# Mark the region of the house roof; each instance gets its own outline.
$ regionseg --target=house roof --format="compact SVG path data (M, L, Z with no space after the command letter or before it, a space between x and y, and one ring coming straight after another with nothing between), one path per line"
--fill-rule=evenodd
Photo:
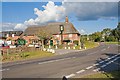
M2 31L2 36L5 37L8 33L10 37L11 36L12 36L13 33L15 36L19 36L24 32L22 31Z
M59 26L62 25L64 26L64 29L63 34L68 34L73 33L71 34L77 33L75 34L80 34L75 28L73 24L69 22L68 23L64 22L53 22L55 23L50 23L45 26L35 26L29 27L24 31L24 35L34 35L38 34L36 33L40 31L43 32L48 33L53 35L54 34L60 34L60 30Z

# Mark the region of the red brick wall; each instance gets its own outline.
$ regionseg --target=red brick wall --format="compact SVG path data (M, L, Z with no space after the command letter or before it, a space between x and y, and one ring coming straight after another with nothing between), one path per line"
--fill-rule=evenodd
M79 40L79 38L78 34L63 34L63 41L65 39L69 39L74 41L75 40ZM55 39L61 40L61 35L53 35Z

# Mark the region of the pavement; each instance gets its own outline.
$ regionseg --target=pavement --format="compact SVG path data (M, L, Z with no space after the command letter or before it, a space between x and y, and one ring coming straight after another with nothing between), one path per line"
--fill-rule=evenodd
M100 46L95 48L82 51L73 52L69 54L66 54L54 56L46 58L37 59L29 61L14 62L8 63L3 63L2 68L0 71L2 72L2 77L5 78L62 78L64 75L67 78L80 78L87 75L102 72L109 72L115 70L120 70L120 53L118 51L118 45L110 44L101 44Z
M78 52L83 50L85 49L80 50L68 49L55 49L55 53L58 55L66 54L71 53Z

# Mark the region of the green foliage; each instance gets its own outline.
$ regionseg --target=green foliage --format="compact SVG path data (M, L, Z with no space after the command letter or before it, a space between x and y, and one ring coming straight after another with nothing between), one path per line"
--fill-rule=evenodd
M91 35L93 41L98 42L100 41L102 36L101 32L96 32Z
M116 28L111 30L110 28L106 28L104 29L100 32L96 32L92 34L88 35L90 36L90 41L95 41L96 42L103 41L112 42L119 41L120 39L120 22Z
M107 43L108 42L113 42L111 41L115 42L116 40L114 36L110 36L106 38Z
M119 75L120 75L120 71L113 71L111 72L99 73L91 75L85 76L83 77L86 78L105 78L103 79L107 78L107 80L112 80L109 78L117 78L115 79L120 78Z
M84 45L87 49L96 47L97 45L98 47L98 43L96 42L86 41L84 44Z
M5 62L16 61L23 60L27 60L25 59L29 60L27 59L33 59L43 57L47 57L55 55L54 54L47 52L39 50L35 50L33 51L27 52L23 52L19 54L15 53L17 54L12 54L4 55L2 61Z
M76 45L78 45L79 41L78 40L74 40L73 43Z
M81 37L80 42L85 43L83 42L87 41L87 35L81 35Z
M112 34L110 35L116 36L114 37L118 40L120 40L120 21L117 27L118 28L116 28L112 30Z

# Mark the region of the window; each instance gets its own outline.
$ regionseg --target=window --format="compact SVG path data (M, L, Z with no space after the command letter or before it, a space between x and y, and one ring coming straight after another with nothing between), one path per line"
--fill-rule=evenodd
M69 37L72 37L72 34L69 34Z
M56 35L56 37L59 37L59 35Z

